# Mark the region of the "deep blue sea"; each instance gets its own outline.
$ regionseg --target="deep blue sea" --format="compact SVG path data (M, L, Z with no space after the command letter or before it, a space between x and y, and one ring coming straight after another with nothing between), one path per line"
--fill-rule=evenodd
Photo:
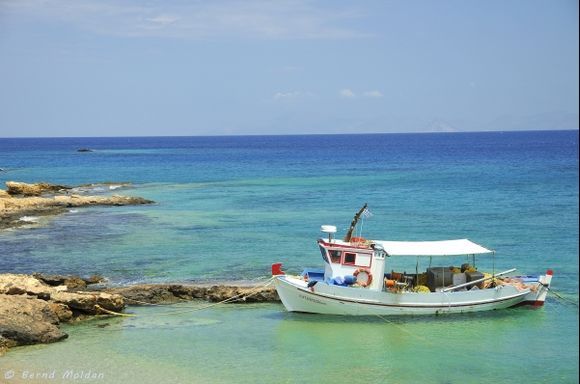
M427 318L381 319L354 319L286 313L281 304L219 306L196 312L185 310L175 314L166 308L131 308L138 316L129 319L99 320L65 328L72 336L64 343L15 349L0 359L0 383L7 369L21 376L24 371L54 370L57 376L68 370L102 372L101 383L208 383L349 383L353 380L371 383L477 383L490 380L503 383L578 383L579 194L578 131L215 137L68 138L0 139L0 185L9 180L76 185L92 183L132 183L113 190L107 185L92 186L90 193L138 195L157 202L149 206L80 208L24 228L0 232L0 272L43 272L105 275L113 285L140 282L199 282L255 280L268 276L272 262L283 262L286 271L297 274L305 267L319 267L321 262L316 244L321 224L336 225L343 235L355 212L366 202L373 216L364 221L361 234L367 238L389 240L435 240L467 238L496 251L495 258L479 257L479 270L517 268L520 275L554 270L553 288L564 300L551 295L542 309L519 308L489 313ZM391 260L393 268L414 269L416 260ZM80 148L90 148L94 152L76 152ZM443 265L454 264L454 259L443 260Z

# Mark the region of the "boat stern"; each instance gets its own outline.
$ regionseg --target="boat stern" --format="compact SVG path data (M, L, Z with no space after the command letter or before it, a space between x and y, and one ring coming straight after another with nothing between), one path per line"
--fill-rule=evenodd
M531 289L529 293L525 297L525 299L522 304L530 305L536 307L540 307L544 305L550 286L553 275L553 270L548 269L544 275L538 276L537 282L531 286L536 289Z

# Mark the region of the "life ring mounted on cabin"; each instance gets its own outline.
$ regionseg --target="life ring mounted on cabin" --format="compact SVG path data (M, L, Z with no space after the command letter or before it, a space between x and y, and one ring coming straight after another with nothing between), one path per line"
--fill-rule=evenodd
M372 283L373 277L371 273L368 269L364 268L358 268L353 274L356 280L357 284L361 286L362 287L368 287Z

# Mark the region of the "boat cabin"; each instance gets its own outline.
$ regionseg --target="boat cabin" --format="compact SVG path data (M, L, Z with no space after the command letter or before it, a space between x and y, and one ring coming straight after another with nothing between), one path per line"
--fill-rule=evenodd
M371 290L380 291L390 288L397 289L421 286L426 287L431 291L441 288L459 285L483 278L483 274L479 272L468 263L454 268L444 267L429 268L421 274L417 274L385 273L387 256L459 256L492 253L494 252L466 239L438 241L427 241L417 242L370 240L354 237L348 241L333 239L337 227L325 225L320 229L329 237L319 239L318 244L324 264L324 272L320 271L305 270L302 275L308 280L323 280L331 284L347 286L353 285Z

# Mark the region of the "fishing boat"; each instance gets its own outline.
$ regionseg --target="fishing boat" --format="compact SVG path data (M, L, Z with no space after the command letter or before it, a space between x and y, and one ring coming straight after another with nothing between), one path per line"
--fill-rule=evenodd
M344 240L335 239L336 227L331 225L323 225L320 230L326 235L317 241L324 264L324 269L306 269L299 275L290 275L283 272L281 263L272 264L272 272L277 292L287 311L337 315L430 315L497 310L522 305L542 306L545 302L553 274L552 269L541 275L513 276L514 268L499 272L481 272L476 267L476 256L487 255L494 257L495 252L467 239L436 241L400 241L368 240L361 237L351 236L360 218L369 212L366 203L355 215ZM401 257L413 258L428 257L432 261L435 257L462 257L469 262L457 266L431 267L419 271L419 262L415 263L414 273L396 271L389 267L389 261Z

